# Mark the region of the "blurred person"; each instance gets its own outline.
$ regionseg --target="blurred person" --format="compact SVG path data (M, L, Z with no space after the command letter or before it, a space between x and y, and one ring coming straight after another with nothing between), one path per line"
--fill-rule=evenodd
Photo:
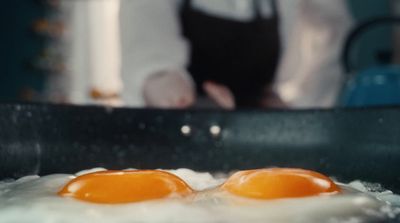
M206 95L223 108L230 109L237 107L273 107L288 106L294 108L317 107L333 107L342 84L343 75L339 63L339 57L343 40L352 22L344 0L165 0L122 0L120 14L122 45L122 76L124 85L123 98L128 106L147 106L159 108L186 108L195 104L197 93Z

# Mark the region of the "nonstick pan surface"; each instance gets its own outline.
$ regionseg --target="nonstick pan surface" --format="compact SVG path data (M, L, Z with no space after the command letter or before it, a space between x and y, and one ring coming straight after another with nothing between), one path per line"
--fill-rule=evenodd
M85 169L96 167L119 169L131 167L147 169L161 168L165 169L185 167L201 171L215 172L276 166L283 167L298 167L320 171L345 182L358 179L378 183L400 194L400 108L387 108L339 110L271 111L240 111L234 112L212 111L181 111L118 109L98 107L59 106L40 104L1 104L0 109L0 179L14 178L32 174L72 173Z

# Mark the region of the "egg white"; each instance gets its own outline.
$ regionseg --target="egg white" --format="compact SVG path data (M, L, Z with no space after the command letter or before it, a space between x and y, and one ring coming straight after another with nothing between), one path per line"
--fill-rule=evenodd
M184 179L191 187L198 191L204 191L193 197L185 199L167 199L120 205L103 205L84 202L68 198L59 197L55 194L76 175L52 175L44 177L33 176L22 178L16 181L0 183L0 223L87 223L91 222L102 223L129 223L136 222L145 223L182 222L195 223L199 222L214 223L272 222L276 223L299 222L311 223L352 221L359 222L370 220L387 218L389 213L381 210L387 210L389 206L375 197L365 193L357 192L352 192L336 196L313 197L297 199L286 199L270 201L261 201L235 197L229 194L218 191L214 189L226 180L222 178L216 178L208 173L199 173L186 169L168 171ZM105 169L96 169L78 173L77 175L103 170Z

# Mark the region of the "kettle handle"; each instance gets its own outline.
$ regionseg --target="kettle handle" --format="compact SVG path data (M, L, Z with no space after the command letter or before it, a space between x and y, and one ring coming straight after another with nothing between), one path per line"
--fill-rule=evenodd
M359 38L369 30L374 28L377 26L388 24L400 24L400 17L389 16L386 16L382 17L377 17L363 22L354 28L348 35L345 41L345 42L342 54L342 63L345 70L347 74L349 74L355 70L355 68L350 61L351 51L354 44L358 39Z

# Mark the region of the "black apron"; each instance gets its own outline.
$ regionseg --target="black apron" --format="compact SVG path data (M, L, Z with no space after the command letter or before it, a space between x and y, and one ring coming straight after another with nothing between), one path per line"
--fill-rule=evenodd
M191 44L191 62L188 68L194 79L198 87L198 91L202 94L202 85L205 81L210 80L228 87L233 93L238 107L259 107L265 88L273 82L280 55L279 17L277 11L276 1L272 0L273 16L270 18L263 18L260 12L261 8L255 3L256 16L254 20L247 22L234 21L207 14L193 9L191 5L191 0L184 0L181 13L181 18L183 30L183 35L188 39ZM258 0L253 1L258 4Z

